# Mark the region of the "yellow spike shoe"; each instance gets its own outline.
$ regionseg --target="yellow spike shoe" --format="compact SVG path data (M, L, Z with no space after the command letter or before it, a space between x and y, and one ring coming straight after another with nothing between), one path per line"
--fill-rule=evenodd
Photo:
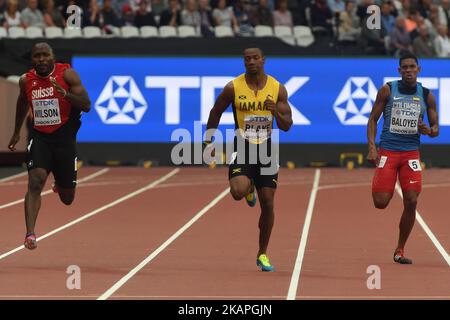
M257 259L256 264L257 262L257 266L261 269L261 271L267 272L271 272L275 271L275 270L274 266L271 265L268 256L265 254L261 254Z

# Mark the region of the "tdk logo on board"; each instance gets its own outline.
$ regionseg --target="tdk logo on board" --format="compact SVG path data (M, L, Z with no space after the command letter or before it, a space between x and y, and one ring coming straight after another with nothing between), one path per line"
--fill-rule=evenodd
M108 124L138 124L141 120L147 108L147 103L135 82L131 76L111 76L101 93L95 104L95 108L103 123Z
M345 125L366 125L368 121L368 117L370 113L377 94L377 90L370 78L366 77L351 77L346 82L338 97L334 103L333 108L341 123Z

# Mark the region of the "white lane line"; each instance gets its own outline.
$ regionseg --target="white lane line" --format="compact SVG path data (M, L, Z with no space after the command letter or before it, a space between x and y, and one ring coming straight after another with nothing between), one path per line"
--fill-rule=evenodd
M0 183L6 182L14 179L17 178L24 176L28 175L27 174L27 171L23 172L10 176L6 177L0 179Z
M295 300L297 292L298 285L305 251L308 237L309 230L312 218L313 211L315 203L317 192L319 188L319 182L321 173L320 169L316 169L314 179L313 185L310 196L305 219L305 224L304 222L301 238L297 256L293 271L289 288L287 296L287 300Z
M449 255L439 241L425 222L419 212L416 209L416 219L417 221L423 229L439 252L450 267L450 257ZM399 195L403 200L403 196L402 191L400 186L397 181L396 186L396 190Z
M79 180L78 179L78 183L82 183L93 179L109 171L109 168L105 168L103 169L98 171ZM13 206L20 203L24 202L24 198L13 201L2 205L0 205L0 210L3 209ZM53 192L52 188L41 193L41 196L44 196L52 193Z
M123 277L110 288L101 295L97 300L106 300L129 280L156 257L190 227L208 211L213 207L223 198L229 193L230 188L228 187L207 205L201 210L190 220L182 227L177 231L159 247L140 263L127 274Z
M371 186L371 183L363 182L359 183L355 183L337 184L323 185L318 188L318 190L333 189L337 189L349 187L348 188L354 187L365 186Z
M146 186L141 188L122 197L112 202L86 214L77 219L76 219L37 238L38 242L55 234L70 227L91 217L116 205L127 200L136 196L148 190L153 188L157 185L165 181L177 173L180 169L176 168L164 176L154 181ZM5 258L25 248L23 245L20 246L5 253L0 256L0 260Z

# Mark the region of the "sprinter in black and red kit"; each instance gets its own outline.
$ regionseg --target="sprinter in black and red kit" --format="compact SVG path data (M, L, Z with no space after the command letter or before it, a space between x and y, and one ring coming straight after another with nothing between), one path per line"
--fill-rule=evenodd
M52 48L46 43L38 43L33 46L31 54L33 68L21 77L19 82L20 92L17 102L16 109L15 129L8 146L11 151L16 151L15 146L20 139L19 133L25 119L30 111L33 124L27 149L28 189L25 198L25 207L26 233L24 246L29 249L35 249L37 245L36 236L34 232L36 221L41 204L41 193L50 172L52 172L55 180L53 190L58 193L61 201L68 206L74 201L77 173L76 135L81 124L81 112L89 112L91 103L88 94L82 84L78 75L69 64L56 63Z

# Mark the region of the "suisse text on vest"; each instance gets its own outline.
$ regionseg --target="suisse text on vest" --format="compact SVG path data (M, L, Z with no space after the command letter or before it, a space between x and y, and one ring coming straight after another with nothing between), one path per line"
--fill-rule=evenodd
M40 88L32 90L32 94L31 98L34 99L39 99L49 97L54 95L54 89L53 87L49 87L47 88Z
M413 102L406 102L401 101L397 102L393 102L391 114L390 133L407 134L416 134L418 131L418 122L420 115L420 111L421 109L420 104Z

